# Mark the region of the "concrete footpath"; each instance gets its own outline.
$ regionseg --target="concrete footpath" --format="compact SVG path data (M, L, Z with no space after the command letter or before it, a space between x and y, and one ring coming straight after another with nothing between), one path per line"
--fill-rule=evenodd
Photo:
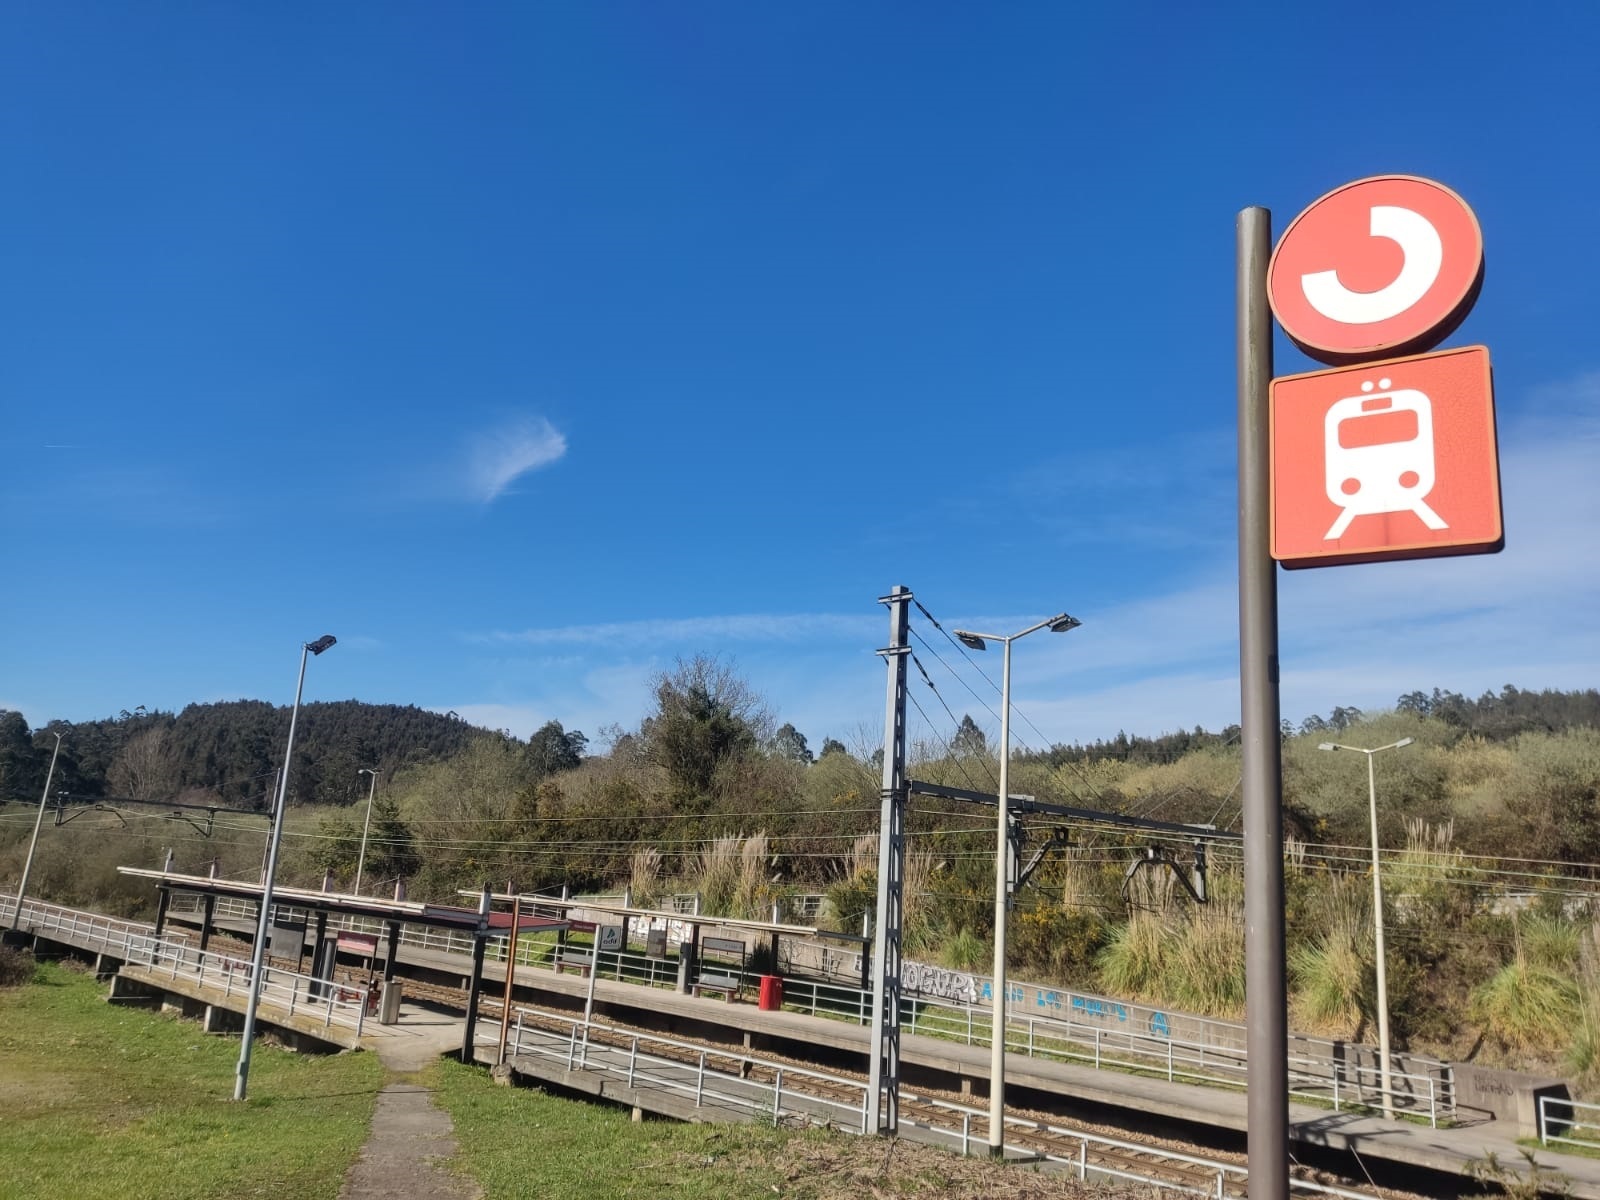
M461 1045L462 1020L431 1012L417 1005L402 1005L399 1025L370 1027L362 1046L375 1052L392 1078L379 1094L369 1135L339 1194L342 1200L482 1200L483 1193L470 1179L452 1172L448 1165L457 1150L450 1116L435 1105L427 1088L409 1078Z

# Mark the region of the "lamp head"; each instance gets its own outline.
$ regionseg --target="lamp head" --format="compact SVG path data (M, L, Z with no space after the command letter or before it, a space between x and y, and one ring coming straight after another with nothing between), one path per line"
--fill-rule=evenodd
M987 644L984 638L976 634L960 630L954 630L954 635L963 645L971 649L982 651L987 649Z
M1064 633L1080 626L1082 622L1068 614L1062 613L1048 622L1048 627L1051 632L1058 633Z
M336 644L337 639L331 635L324 635L316 640L305 645L305 649L313 655L319 655Z
M1395 743L1395 747L1398 748L1404 747L1414 743L1414 738L1408 736Z
M1336 751L1341 748L1333 743L1329 742L1319 743L1318 749L1322 751Z

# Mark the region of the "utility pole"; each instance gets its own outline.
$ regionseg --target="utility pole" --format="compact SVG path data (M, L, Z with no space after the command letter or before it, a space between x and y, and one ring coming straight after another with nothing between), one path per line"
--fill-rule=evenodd
M877 904L872 957L874 979L870 1043L869 1092L877 1133L897 1134L899 1067L906 789L905 759L906 733L907 661L910 654L908 620L912 592L899 584L878 600L890 609L890 645L877 652L886 659L887 693L880 818Z
M22 905L30 875L37 843L63 736L61 732L54 732L55 742L40 803L17 891L10 929L17 931L20 927Z

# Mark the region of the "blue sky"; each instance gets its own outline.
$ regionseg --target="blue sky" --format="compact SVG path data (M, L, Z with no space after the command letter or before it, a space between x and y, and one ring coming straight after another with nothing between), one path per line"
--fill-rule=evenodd
M1030 744L1237 720L1232 224L1244 205L1271 207L1276 228L1340 182L1394 170L1440 179L1476 208L1489 261L1482 300L1450 344L1488 343L1496 366L1508 548L1500 557L1323 569L1282 577L1284 715L1386 705L1411 688L1590 687L1599 675L1600 394L1596 11L1585 5L1332 6L751 4L13 5L0 44L0 311L7 580L0 618L0 701L37 723L236 697L291 700L300 643L330 631L341 641L309 671L306 697L420 704L524 735L551 717L589 733L645 715L650 677L683 654L721 653L816 744L882 725L883 592L906 583L942 622L1007 632L1066 608L1085 626L1018 645L1014 688ZM996 724L928 652L922 656L952 709ZM949 718L919 684L918 736L949 736ZM1313 367L1280 337L1279 374Z

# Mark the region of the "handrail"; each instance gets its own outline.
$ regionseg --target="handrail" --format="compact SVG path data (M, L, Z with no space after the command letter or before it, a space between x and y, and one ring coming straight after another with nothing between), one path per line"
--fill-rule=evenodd
M1538 1128L1541 1144L1548 1146L1557 1143L1592 1149L1600 1149L1600 1104L1579 1101L1564 1097L1541 1095L1538 1099ZM1576 1136L1580 1131L1594 1136Z
M1085 1019L1012 1011L1007 1020L1007 1052L1051 1057L1104 1069L1158 1070L1172 1080L1205 1086L1242 1087L1247 1064L1240 1024L1174 1012L1172 1024L1216 1032L1217 1042L1174 1037L1163 1013L1160 1029L1110 1029ZM1348 1057L1306 1049L1324 1040L1294 1037L1289 1044L1290 1094L1303 1100L1331 1104L1335 1110L1383 1107L1385 1096L1374 1050L1351 1045ZM991 1016L987 1001L960 1002L912 991L902 996L901 1029L987 1046ZM1432 1126L1455 1115L1455 1091L1450 1064L1410 1054L1405 1061L1422 1066L1424 1071L1391 1071L1387 1098L1391 1107L1426 1118ZM785 979L785 1008L865 1025L871 1017L871 994L858 986L792 975ZM677 980L673 964L629 951L599 953L602 974L668 987ZM1099 1017L1108 1014L1144 1020L1145 1007L1073 992L1051 992L1054 1001ZM462 955L471 953L471 938L457 933L402 927L401 944ZM554 968L556 958L551 941L519 939L518 965ZM226 897L217 899L216 912L254 920L254 903ZM384 924L371 918L340 918L329 927L380 933ZM504 962L505 938L490 947L490 956Z
M813 1119L817 1107L849 1113L858 1124L854 1132L866 1131L867 1087L863 1081L719 1049L711 1051L703 1045L519 1007L515 1007L516 1021L508 1049L513 1056L539 1052L537 1045L525 1044L524 1036L548 1043L555 1051L565 1047L564 1064L566 1070L592 1071L623 1076L630 1088L641 1078L659 1087L694 1095L697 1108L708 1095L731 1106L780 1119L786 1112ZM791 1104L784 1108L784 1076L814 1079L829 1086L862 1093L862 1101L853 1104L808 1092L790 1093ZM606 1063L605 1053L622 1054L624 1047L604 1044L591 1048L591 1035L601 1032L626 1041L626 1070ZM748 1071L757 1066L774 1069L770 1106L766 1098L767 1088L748 1079ZM529 1015L567 1026L567 1035L523 1024ZM671 1047L688 1053L693 1061L642 1051L641 1046ZM709 1064L712 1059L731 1061L738 1067L737 1072L722 1071ZM707 1090L707 1079L723 1081L723 1090ZM674 1076L693 1071L693 1086ZM804 1107L792 1102L803 1098Z

